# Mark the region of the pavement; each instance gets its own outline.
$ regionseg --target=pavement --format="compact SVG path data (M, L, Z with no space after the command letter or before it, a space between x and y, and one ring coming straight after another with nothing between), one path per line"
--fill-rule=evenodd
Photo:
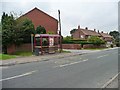
M75 50L65 49L63 50L70 51L72 52L70 53L62 53L50 54L44 55L34 56L36 55L25 57L19 57L12 59L0 61L0 66L9 66L19 64L23 64L27 63L36 62L45 61L53 59L63 58L71 56L80 55L90 53L101 51L102 50ZM108 50L107 48L106 50Z
M97 51L92 53L80 55L76 55L70 56L71 53L68 53L69 55L65 57L59 57L59 58L54 56L55 58L56 59L52 58L51 59L41 62L37 62L22 64L7 66L2 69L2 79L0 79L0 82L2 82L2 87L5 88L102 88L102 87L107 85L107 83L111 81L112 78L116 76L117 73L118 75L118 55L120 55L120 54L117 49L108 49L110 50L105 49L107 50ZM114 87L117 88L119 87Z

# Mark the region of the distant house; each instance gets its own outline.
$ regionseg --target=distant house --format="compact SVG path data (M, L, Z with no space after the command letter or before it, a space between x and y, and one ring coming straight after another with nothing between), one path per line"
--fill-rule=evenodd
M106 41L106 42L110 42L111 43L113 39L113 37L106 33L103 33L103 30L100 34L99 29L97 32L96 29L92 30L90 30L86 27L85 29L80 28L80 26L78 26L78 29L74 29L71 31L70 32L73 39L87 40L90 36L97 36Z
M110 35L106 33L105 33L102 31L102 32L98 34L100 34L102 39L108 43L106 44L112 44L113 38L114 37Z
M88 30L87 26L85 29L80 28L80 26L78 26L78 29L75 29L70 32L73 39L80 39L85 40L89 38L91 36L96 36L100 37L101 35L97 33L95 29L93 30Z
M35 28L40 25L44 27L45 28L47 33L50 32L55 33L53 34L57 34L58 26L58 20L44 12L35 7L35 8L25 14L20 17L21 18L27 18L31 20L32 20L33 24L34 24Z

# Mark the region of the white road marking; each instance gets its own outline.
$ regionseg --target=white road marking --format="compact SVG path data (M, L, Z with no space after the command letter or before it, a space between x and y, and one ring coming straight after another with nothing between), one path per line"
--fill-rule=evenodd
M101 58L109 55L107 54L105 55L99 56L96 58Z
M56 66L54 67L63 67L75 64L87 61L89 60L87 59L85 60L80 61L67 64Z
M18 78L25 76L27 76L33 74L35 72L37 72L37 70L29 72L23 74L11 77L3 79L0 80L0 81L4 81L13 79Z
M106 88L111 82L117 78L120 73L120 71L118 74L114 76L114 77L104 84L101 88Z

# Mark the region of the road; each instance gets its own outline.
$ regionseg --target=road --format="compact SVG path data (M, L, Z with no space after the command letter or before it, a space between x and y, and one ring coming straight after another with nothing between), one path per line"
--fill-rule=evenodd
M118 50L116 49L112 49L110 50L102 51L94 53L87 54L74 56L70 56L65 58L54 59L47 61L38 62L23 64L12 66L7 67L3 68L2 73L2 78L0 81L2 84L3 88L100 88L104 86L109 80L117 74L118 74Z

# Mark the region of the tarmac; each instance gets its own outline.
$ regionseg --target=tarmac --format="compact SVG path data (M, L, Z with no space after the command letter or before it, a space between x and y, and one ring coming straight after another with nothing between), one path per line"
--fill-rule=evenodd
M0 66L9 66L18 64L22 64L34 62L46 61L54 59L65 58L71 56L81 55L91 53L98 52L102 50L69 50L71 49L67 50L69 49L65 49L64 50L72 52L70 53L62 53L48 54L36 56L34 55L26 57L19 57L7 60L1 60L0 62ZM103 49L106 50L110 50L108 49ZM113 49L115 48L111 48L109 49Z
M5 60L0 60L0 67L9 66L20 64L24 64L28 63L37 62L46 61L56 59L62 58L66 58L70 56L74 56L87 54L94 53L106 50L114 49L117 48L117 47L113 48L110 48L102 50L71 50L69 49L70 50L66 49L63 50L69 51L72 53L62 53L48 54L36 56L34 55L26 57L18 57L13 59ZM119 80L117 76L116 78L111 81L111 82L107 84L105 88L115 88L119 86L118 84Z

